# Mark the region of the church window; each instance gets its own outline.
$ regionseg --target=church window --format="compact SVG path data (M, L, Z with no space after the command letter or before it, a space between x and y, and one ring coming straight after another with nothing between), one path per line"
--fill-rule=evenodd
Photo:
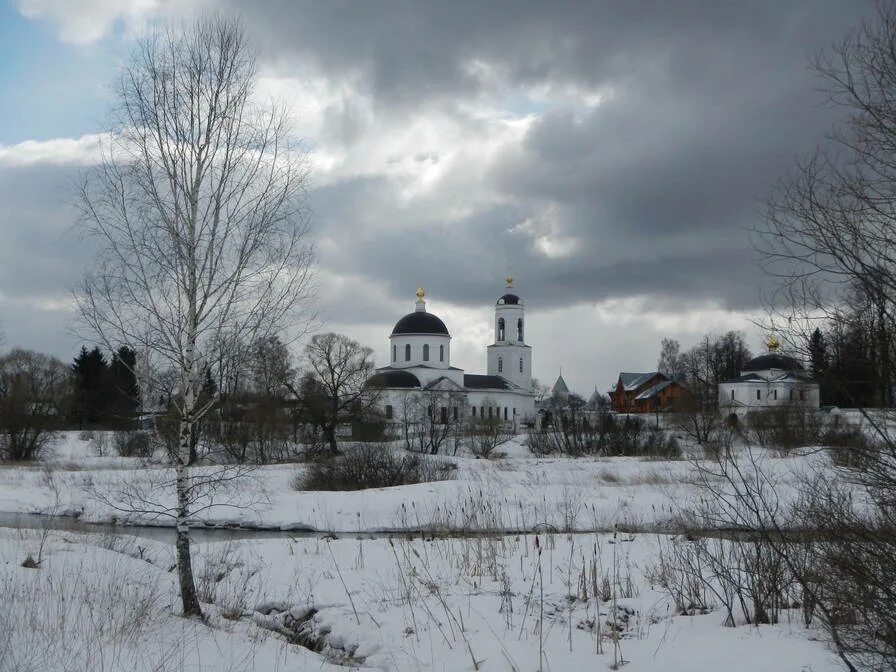
M777 400L778 396L778 392L776 388L774 391L773 389L773 396L774 400Z
M522 318L519 318L518 321L517 325L518 335L517 339L519 342L523 342L524 338L523 337L523 322Z
M493 407L489 407L488 411L489 411L488 415L490 419L493 417Z
M735 398L735 390L731 388L730 395L731 400L734 400Z
M484 407L480 407L480 417L484 418L485 416L485 412Z
M440 362L444 362L444 345L440 345Z
M453 418L456 422L457 421L459 417L459 409L456 405L453 408Z
M393 344L392 349L392 362L397 361L397 346Z
M411 357L411 348L410 344L406 344L405 347L405 361L410 361Z
M448 420L448 411L447 407L442 406L441 408L440 406L440 420L442 424L447 424Z
M501 373L503 372L503 358L499 356L498 361L498 372Z
M424 343L423 348L423 361L429 361L429 345Z
M794 397L793 390L792 388L789 392L789 400L792 401Z
M524 362L522 357L520 357L519 362L519 372L522 373L523 373L524 369Z
M800 400L803 401L805 400L805 394L803 390L800 390L799 395Z
M393 409L392 405L386 405L385 408L385 416L388 420L393 418Z
M504 407L504 420L506 421L508 418L508 408L506 407Z
M476 407L474 406L472 406L472 416L475 417L476 417Z
M505 322L503 318L498 318L498 341L505 341Z
M758 388L756 391L756 398L757 400L761 400L761 392Z

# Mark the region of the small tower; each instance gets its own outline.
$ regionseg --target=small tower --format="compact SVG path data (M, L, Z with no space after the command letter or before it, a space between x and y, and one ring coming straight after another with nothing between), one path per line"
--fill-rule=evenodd
M531 347L525 344L525 325L524 304L521 298L513 292L509 291L496 300L494 327L495 333L494 343L487 348L488 374L500 376L529 392L531 381ZM509 276L506 279L506 289L513 290L513 278Z

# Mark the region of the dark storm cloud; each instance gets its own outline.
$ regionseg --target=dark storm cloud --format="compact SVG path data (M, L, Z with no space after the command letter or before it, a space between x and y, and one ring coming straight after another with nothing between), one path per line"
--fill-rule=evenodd
M76 281L86 267L91 256L90 246L81 240L74 228L77 213L72 205L73 188L79 168L75 166L55 165L42 162L30 165L0 166L0 295L8 297L37 297L65 299Z
M401 297L423 278L463 304L478 305L508 269L513 269L537 303L563 304L637 294L667 297L718 298L730 307L747 308L756 305L760 280L745 230L759 222L763 201L777 180L820 141L838 117L825 105L809 63L812 55L834 43L874 9L870 3L805 1L785 3L646 2L496 3L462 2L324 3L272 2L240 7L250 31L262 38L264 58L284 72L308 62L331 79L356 82L381 116L425 114L487 101L542 113L518 146L507 149L492 165L481 188L500 194L500 201L447 223L434 198L416 206L396 205L396 187L383 180L355 180L315 191L314 202L318 234L338 243L321 257L335 272L359 272ZM360 135L358 123L329 125L327 135L350 151ZM551 258L538 251L535 234L568 241L569 252ZM527 239L518 225L530 219L544 226ZM596 108L578 98L587 91L605 94ZM544 92L537 101L530 95L534 87Z

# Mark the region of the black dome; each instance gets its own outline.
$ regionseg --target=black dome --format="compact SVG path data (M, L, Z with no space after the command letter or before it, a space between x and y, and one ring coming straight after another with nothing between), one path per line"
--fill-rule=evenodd
M520 297L512 293L508 293L500 297L497 302L498 305L504 304L507 305L516 305L520 303Z
M799 361L792 357L775 353L770 353L753 358L744 365L743 371L758 371L770 369L779 369L789 371L803 370L803 366Z
M422 311L417 311L408 314L401 318L395 325L391 335L406 334L432 334L449 336L450 335L444 323L436 315Z
M366 383L366 387L401 388L417 388L421 387L419 379L410 372L398 370L388 370L379 372L369 378Z

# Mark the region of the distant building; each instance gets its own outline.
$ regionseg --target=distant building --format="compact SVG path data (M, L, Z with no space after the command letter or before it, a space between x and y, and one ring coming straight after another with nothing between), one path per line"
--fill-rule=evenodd
M568 400L570 395L570 391L565 381L562 376L562 371L552 388L551 397L560 400Z
M495 308L494 343L487 346L487 374L468 374L450 364L450 334L444 322L434 314L427 312L423 289L418 289L415 310L397 321L390 336L391 363L378 369L367 383L380 389L382 410L387 420L395 422L403 421L410 405L425 396L430 413L436 413L445 422L465 419L496 418L517 424L533 421L535 413L534 396L531 391L531 365L532 349L524 340L524 304L519 296L509 291L498 298ZM512 290L512 278L507 278L507 288Z
M690 394L687 388L669 376L661 372L654 371L642 373L623 372L619 374L615 388L610 391L611 406L614 411L620 413L643 413L660 412L672 410L679 404L687 399Z
M803 365L793 357L778 352L779 344L775 337L770 337L766 342L768 353L751 359L746 363L739 377L722 382L719 386L719 407L725 411L739 415L752 411L772 409L790 405L811 409L818 409L820 405L820 397L819 386L804 369Z

